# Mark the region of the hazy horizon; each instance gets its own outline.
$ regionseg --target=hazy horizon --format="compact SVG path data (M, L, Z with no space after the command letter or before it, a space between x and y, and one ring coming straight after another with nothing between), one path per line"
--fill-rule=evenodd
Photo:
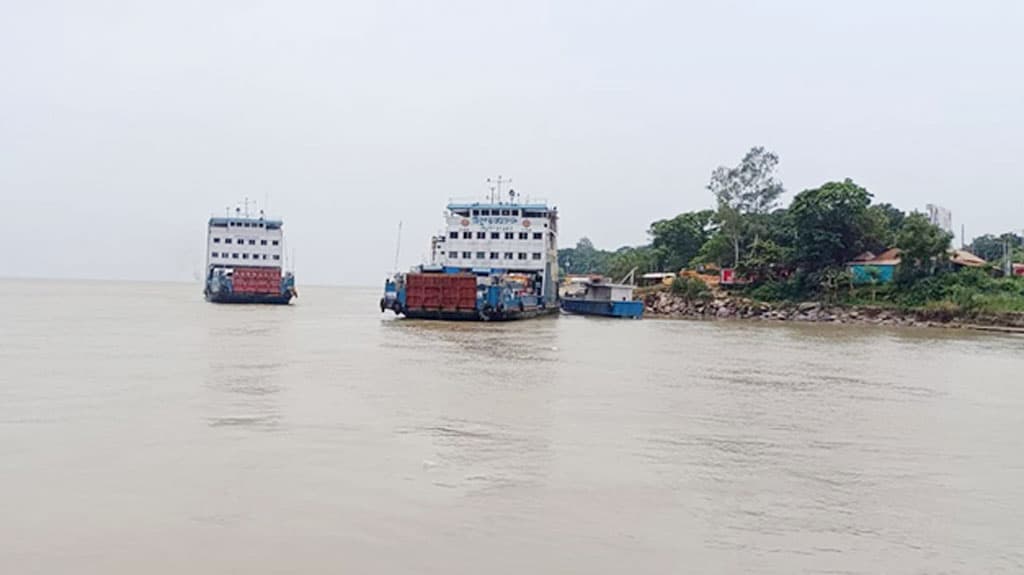
M269 204L269 216L284 218L287 243L296 254L298 284L374 286L393 268L397 227L403 221L400 269L422 261L449 197L485 196L485 178L504 175L523 196L544 197L560 208L562 248L585 236L605 249L644 243L649 222L713 205L705 186L714 167L735 164L751 146L762 145L778 153L786 203L801 190L849 177L884 201L908 211L933 203L951 209L955 230L971 236L1024 229L1024 204L1015 171L1022 158L1024 81L1018 73L1024 5L1013 1L825 4L811 1L702 3L646 2L448 2L440 6L400 1L377 3L93 3L43 2L8 4L0 29L0 200L8 217L0 236L10 255L0 276L192 281L203 265L206 219L247 197Z

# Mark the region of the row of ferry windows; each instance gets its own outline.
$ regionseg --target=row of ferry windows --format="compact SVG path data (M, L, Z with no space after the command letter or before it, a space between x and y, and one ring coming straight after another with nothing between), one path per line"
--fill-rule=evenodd
M461 234L462 239L474 239L474 232L464 231ZM504 239L508 240L512 240L516 239L516 232L504 232ZM518 232L518 239L523 240L527 240L531 238L530 233L526 232ZM475 233L475 239L488 239L488 233L479 231ZM490 239L498 240L502 238L502 232L490 232ZM534 232L531 239L538 240L543 240L543 232ZM455 231L449 233L449 239L459 239L460 233Z
M532 218L544 218L548 215L545 211L510 209L474 209L468 212L464 210L458 210L454 213L461 215L484 216L520 216Z
M236 259L250 259L250 254L246 253L239 254L239 253L215 252L211 252L211 258ZM268 259L267 254L251 254L251 259L255 260L259 259L266 260ZM272 257L273 260L280 260L280 255L275 253Z
M244 245L247 240L239 238L234 241L239 245ZM232 244L232 238L224 238L222 243L228 244ZM213 237L213 243L221 243L221 238L217 237ZM249 245L256 245L256 239L249 239L248 242ZM268 245L268 240L259 240L261 245L265 246ZM279 240L272 240L272 245L277 246L279 245Z
M519 252L518 254L511 252L504 252L504 259L509 260L515 259L522 260L527 260L529 255L525 252ZM484 252L476 252L475 255L477 260L487 259L488 253ZM462 259L473 259L473 252L461 252ZM489 252L489 259L494 260L501 259L498 252ZM459 252L453 251L448 252L449 259L459 259ZM533 260L542 260L542 252L535 252L531 254Z

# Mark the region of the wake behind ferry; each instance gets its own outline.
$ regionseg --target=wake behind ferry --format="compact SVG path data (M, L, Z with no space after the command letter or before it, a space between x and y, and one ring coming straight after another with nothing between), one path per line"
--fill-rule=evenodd
M450 202L445 213L446 232L432 238L431 264L416 267L408 273L398 273L386 281L384 295L380 303L381 311L390 310L407 318L484 321L521 319L558 312L557 208L549 207L546 202L521 202L513 190L509 190L507 201L501 201L500 177L496 196L493 189L490 200L482 202Z
M284 254L283 221L265 219L262 210L258 216L251 216L246 201L246 211L236 208L234 216L212 217L208 223L208 230L204 295L208 301L218 303L247 303L288 304L296 295L294 275L290 272L283 272Z

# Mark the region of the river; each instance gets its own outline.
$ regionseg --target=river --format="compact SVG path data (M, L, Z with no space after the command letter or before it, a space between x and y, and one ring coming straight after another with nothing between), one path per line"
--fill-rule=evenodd
M206 304L196 284L3 280L0 284L0 565L1 573L698 573L1021 573L1024 564L1024 337L934 329L661 320L623 321L563 316L503 324L459 324L401 321L377 313L378 289L302 287L296 304L282 308Z

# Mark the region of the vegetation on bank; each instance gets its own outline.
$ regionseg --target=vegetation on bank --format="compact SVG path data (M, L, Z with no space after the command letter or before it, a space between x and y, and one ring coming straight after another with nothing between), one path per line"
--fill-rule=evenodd
M907 213L888 203L877 203L870 192L850 179L829 182L797 194L787 207L778 205L785 188L775 175L779 157L763 148L755 147L734 167L721 167L713 171L707 188L714 200L715 209L688 212L653 222L648 229L649 244L610 251L599 250L585 237L575 247L559 250L559 264L565 274L597 273L619 279L635 268L641 271L676 271L710 266L734 268L748 283L738 290L747 297L767 302L816 300L841 305L891 306L907 309L940 307L968 312L1001 312L1024 311L1024 278L993 278L1008 245L1013 262L1024 262L1024 238L1016 234L983 235L974 239L966 249L993 264L991 269L958 268L948 260L952 237L919 212ZM855 285L846 265L863 252L879 253L893 247L901 249L901 261L894 282L882 284L872 277L867 285ZM689 299L710 297L710 290L701 281L686 277L676 279L671 290Z

